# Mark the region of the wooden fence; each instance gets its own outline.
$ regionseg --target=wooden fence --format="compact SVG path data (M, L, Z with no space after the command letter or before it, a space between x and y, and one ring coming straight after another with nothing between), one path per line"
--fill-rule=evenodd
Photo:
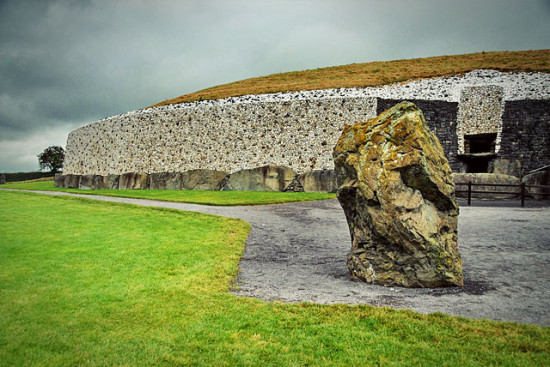
M525 198L532 196L539 196L543 198L550 197L550 186L546 185L526 185L524 182L518 185L506 184L471 183L471 181L466 183L455 183L455 187L460 186L467 186L467 190L455 190L455 194L467 193L467 198L468 206L471 205L472 194L482 194L505 195L512 195L516 197L519 196L521 203L521 207L525 207ZM513 191L498 191L476 190L474 189L479 186L488 187L506 187ZM528 191L529 189L541 189L534 193Z

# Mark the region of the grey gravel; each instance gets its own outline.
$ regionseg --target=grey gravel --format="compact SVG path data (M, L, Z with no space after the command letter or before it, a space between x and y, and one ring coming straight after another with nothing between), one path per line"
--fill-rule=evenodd
M361 304L407 309L426 314L437 312L478 319L482 318L550 326L550 206L520 208L516 201L507 206L491 206L487 203L473 207L461 206L459 220L459 248L462 254L465 282L464 288L412 289L383 287L349 280L345 257L350 248L350 237L344 213L336 199L306 203L236 207L218 207L134 199L94 196L83 196L93 199L188 210L243 219L253 225L241 263L235 295L255 297L268 301ZM68 195L60 192L42 192L51 195Z

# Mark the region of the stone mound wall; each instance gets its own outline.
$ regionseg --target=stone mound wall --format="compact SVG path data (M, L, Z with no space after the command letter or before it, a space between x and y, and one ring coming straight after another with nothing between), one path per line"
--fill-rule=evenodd
M100 121L75 130L69 135L64 170L67 174L121 174L127 172L181 172L193 169L206 169L232 172L270 164L289 166L301 173L312 170L332 168L332 149L341 130L348 121L361 121L376 115L376 100L372 98L331 98L320 100L299 100L295 101L219 104L201 104L174 109L153 109Z
M488 166L490 172L521 175L550 163L550 75L538 73L501 73L494 71L475 71L464 76L416 81L382 87L284 93L229 98L215 101L202 101L135 111L95 122L73 131L68 137L64 170L65 175L122 175L128 172L142 172L147 175L170 172L185 172L202 169L232 173L270 165L290 167L296 174L333 170L332 150L344 126L371 118L400 101L409 99L421 108L431 129L438 137L454 172L468 172L468 160L477 159L477 155L468 155L467 136L494 135L496 139Z

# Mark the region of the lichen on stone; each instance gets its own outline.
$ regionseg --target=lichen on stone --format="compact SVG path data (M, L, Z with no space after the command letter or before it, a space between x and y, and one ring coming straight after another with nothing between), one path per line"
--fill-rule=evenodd
M411 102L403 102L367 121L345 127L333 153L339 188L338 197L346 214L352 239L352 249L348 257L348 265L352 278L370 283L411 287L429 287L463 285L461 258L457 246L457 230L458 208L454 194L454 187L451 177L451 170L437 137L430 131L421 111Z

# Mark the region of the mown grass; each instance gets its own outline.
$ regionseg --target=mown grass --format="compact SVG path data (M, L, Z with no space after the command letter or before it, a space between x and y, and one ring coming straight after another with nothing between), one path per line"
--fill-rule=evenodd
M484 52L471 54L412 59L383 62L375 62L354 64L309 70L276 74L248 79L213 87L160 102L150 107L193 101L215 99L252 94L258 94L293 91L377 86L417 79L431 78L463 74L476 69L491 69L503 71L529 71L550 72L550 50L533 50L525 51Z
M1 188L6 188L26 190L62 191L67 192L91 195L99 195L119 197L169 201L208 205L225 206L246 205L262 205L312 201L336 198L336 194L322 193L304 193L282 192L238 191L212 191L190 190L85 190L77 189L55 188L53 182L50 181L46 182L27 182L9 183L1 186Z
M499 365L540 366L550 363L550 328L453 317L441 314L423 315L412 312L362 306L268 303L248 298L239 298L228 292L235 276L249 226L242 221L199 214L14 192L0 191L0 342L0 365L11 366L102 365L285 366L311 365L316 366L382 365L393 366L476 366Z

